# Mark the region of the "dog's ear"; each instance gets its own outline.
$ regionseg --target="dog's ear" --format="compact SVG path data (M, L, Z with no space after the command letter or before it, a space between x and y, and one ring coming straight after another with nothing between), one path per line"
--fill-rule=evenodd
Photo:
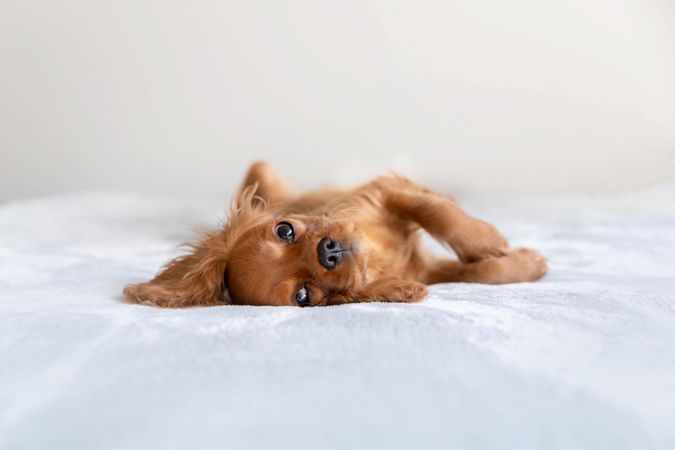
M188 244L189 253L174 259L164 266L153 279L146 283L126 285L124 293L128 301L156 306L172 308L192 306L210 306L228 303L225 281L225 273L229 251L237 238L256 217L260 216L262 202L255 202L255 186L250 186L239 191L233 201L226 225L219 231L205 235L197 244Z
M428 293L426 286L424 284L413 281L407 281L392 277L387 277L375 281L365 286L362 290L352 293L339 294L332 296L327 299L327 304L332 305L362 302L405 302L407 303L420 301L426 297Z
M191 251L187 254L170 261L151 281L139 284L127 285L124 290L124 294L129 301L156 306L170 308L192 306L209 306L222 304L226 302L225 286L225 272L227 257L227 249L221 232L206 236L200 243L190 245Z

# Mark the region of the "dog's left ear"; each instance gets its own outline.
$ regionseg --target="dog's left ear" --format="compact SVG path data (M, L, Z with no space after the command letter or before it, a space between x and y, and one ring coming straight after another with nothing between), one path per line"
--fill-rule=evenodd
M187 254L170 261L153 279L146 283L127 285L124 290L124 294L129 301L156 306L172 308L192 306L209 306L220 305L226 303L225 274L227 255L227 249L221 232L207 236L198 243L190 245L191 251Z
M145 283L127 285L123 291L128 301L156 306L172 308L194 306L213 306L228 303L225 272L230 248L238 237L255 218L261 215L265 202L258 199L255 194L258 185L253 185L242 189L235 195L226 225L219 231L206 235L197 243L188 245L190 252L167 263L153 279Z

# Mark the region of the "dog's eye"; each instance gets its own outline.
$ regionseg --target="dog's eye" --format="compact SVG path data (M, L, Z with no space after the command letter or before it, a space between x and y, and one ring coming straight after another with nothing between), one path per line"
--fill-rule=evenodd
M288 242L292 242L295 238L294 230L291 224L287 222L282 222L276 225L275 231L277 235L280 239Z
M295 297L295 299L299 306L302 307L309 306L311 302L310 294L308 289L307 289L306 285L304 285L296 292Z

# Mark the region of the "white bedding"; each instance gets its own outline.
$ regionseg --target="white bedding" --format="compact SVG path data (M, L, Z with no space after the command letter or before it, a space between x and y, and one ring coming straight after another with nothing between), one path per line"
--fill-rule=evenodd
M675 448L675 185L658 189L618 197L527 201L463 201L467 211L498 224L514 245L533 245L549 257L550 274L539 283L496 286L453 284L432 286L430 298L418 304L363 304L324 308L224 307L166 310L122 303L119 293L125 283L148 279L165 260L177 254L176 244L191 239L191 229L215 226L227 201L160 199L126 194L80 193L0 204L0 449L254 449L356 449L361 448L418 449L628 449Z

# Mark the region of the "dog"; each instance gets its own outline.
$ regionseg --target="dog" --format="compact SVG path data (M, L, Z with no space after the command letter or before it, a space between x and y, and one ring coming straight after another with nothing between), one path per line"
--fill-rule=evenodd
M220 305L324 306L358 302L418 302L427 296L427 285L446 282L465 282L495 284L536 281L547 272L546 260L536 251L528 248L509 249L507 241L494 226L465 213L453 199L436 193L400 175L383 176L353 189L326 189L299 194L266 162L257 162L252 165L234 199L226 224L220 229L202 236L198 242L189 245L189 252L167 263L153 279L145 283L126 285L124 292L127 301L169 308ZM420 229L453 250L458 259L443 258L427 252L421 244Z

